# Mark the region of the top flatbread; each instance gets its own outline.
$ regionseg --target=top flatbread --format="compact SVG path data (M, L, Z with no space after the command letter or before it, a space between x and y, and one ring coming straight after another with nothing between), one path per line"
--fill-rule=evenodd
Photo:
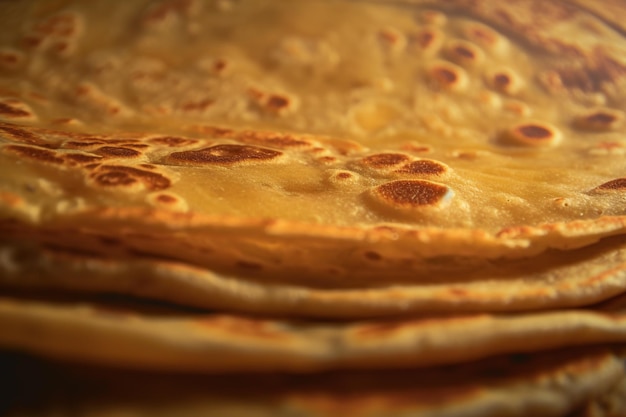
M601 237L626 231L625 101L626 51L622 29L566 2L445 2L409 1L391 5L329 0L298 2L267 1L211 2L168 0L157 2L130 2L105 13L107 2L23 2L18 6L3 6L12 20L2 38L0 92L0 211L3 219L20 219L19 235L27 234L27 223L67 240L77 221L105 234L117 227L156 237L171 236L171 231L158 229L167 222L193 238L228 231L250 237L305 237L312 251L330 241L371 242L414 256L460 255L493 257L529 255L550 247L567 248L589 244ZM2 222L6 234L16 223Z

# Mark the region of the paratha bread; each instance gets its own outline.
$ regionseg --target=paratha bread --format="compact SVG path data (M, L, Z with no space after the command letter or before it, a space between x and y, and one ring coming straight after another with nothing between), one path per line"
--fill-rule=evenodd
M50 246L43 249L20 247L11 242L0 246L0 289L40 290L61 293L66 292L90 294L108 293L169 302L184 306L224 311L269 314L285 317L356 318L444 313L542 310L589 305L626 293L626 242L624 237L615 237L591 246L565 252L553 250L528 260L455 262L449 259L413 264L406 263L400 272L379 259L355 266L346 263L334 274L326 274L312 267L307 270L276 268L263 271L247 270L237 266L213 270L173 261L141 256L102 256Z
M306 373L337 369L386 369L461 363L505 353L526 353L558 348L605 343L626 343L626 317L623 304L602 310L567 310L518 314L475 314L342 323L302 321L222 314L199 314L142 307L76 300L72 298L57 300L31 300L21 297L0 299L0 346L50 357L122 368L170 371L195 373L284 371Z
M460 0L437 3L415 1L390 4L334 0L210 2L167 0L156 2L127 2L106 13L108 2L25 1L5 16L21 16L22 26L11 23L5 33L0 86L3 123L0 127L0 229L4 234L66 242L83 248L95 234L110 242L123 233L122 243L179 259L182 245L191 245L191 252L213 251L212 241L224 239L226 247L262 251L270 247L277 262L298 258L297 250L311 255L308 265L334 251L362 254L364 247L380 255L407 258L459 255L488 258L533 255L549 247L570 248L591 244L603 236L625 233L624 88L626 47L621 31L578 6L558 1L473 2Z
M6 368L16 376L6 380L13 408L7 415L11 417L51 417L166 416L179 417L205 415L225 417L307 416L316 417L354 416L383 417L489 417L566 416L572 411L610 396L625 373L619 356L604 348L582 350L568 350L526 355L510 355L492 358L467 365L393 371L332 372L308 376L280 374L270 375L245 374L226 376L202 377L152 373L113 372L105 369L78 367L13 355L7 358Z

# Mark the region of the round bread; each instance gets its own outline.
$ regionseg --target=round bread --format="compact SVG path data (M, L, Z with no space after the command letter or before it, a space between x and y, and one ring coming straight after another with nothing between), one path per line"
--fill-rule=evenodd
M411 257L450 255L488 257L532 255L550 247L569 248L593 243L601 237L625 232L624 98L626 70L623 30L574 4L558 1L475 2L458 0L435 5L425 0L386 4L326 0L295 2L270 1L205 3L196 1L131 2L116 6L115 13L101 13L107 2L49 2L32 0L10 9L21 16L22 26L3 34L0 124L0 230L18 229L20 236L39 230L70 242L78 223L105 235L124 229L149 241L191 239L199 250L211 250L206 242L225 234L242 234L262 246L276 245L276 258L290 259L291 239L318 258L320 247L349 250L367 243ZM179 257L173 248L162 256ZM162 252L147 244L146 252Z

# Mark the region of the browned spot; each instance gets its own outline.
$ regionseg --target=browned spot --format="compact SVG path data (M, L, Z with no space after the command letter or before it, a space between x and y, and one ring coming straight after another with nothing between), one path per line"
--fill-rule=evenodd
M153 170L157 168L155 165L149 164L140 164L140 167L147 169Z
M22 129L16 126L0 125L0 131L10 136L14 139L24 142L29 143L42 143L43 141L39 136L25 129Z
M382 255L381 255L377 252L372 251L368 251L364 253L364 256L368 259L374 261L378 261L382 259Z
M597 189L594 190L603 191L619 191L621 192L626 191L626 178L618 178L605 183L595 188Z
M436 33L432 30L425 29L417 33L411 34L409 37L409 41L418 45L422 49L427 49L432 46L434 42L436 37Z
M448 168L443 164L439 162L432 160L426 160L422 160L414 161L404 165L403 167L395 172L404 174L425 175L438 175L442 174L446 172Z
M616 116L610 114L604 113L599 112L587 117L586 120L593 123L608 124L612 123L616 120Z
M469 67L479 63L484 59L484 53L477 46L469 42L459 40L451 43L451 44L447 49L447 56L453 61L462 66Z
M287 97L278 95L272 95L267 99L266 106L270 109L279 112L289 107L290 103L289 99Z
M332 156L323 156L325 157L318 158L318 162L319 161L323 163L331 163L336 161L338 159Z
M106 165L100 167L94 172L91 175L96 184L106 187L119 186L127 186L135 183L140 182L148 189L152 191L156 191L166 189L171 185L171 181L161 174L126 166Z
M81 164L89 164L102 159L100 156L89 155L74 153L70 154L65 154L63 158L72 163Z
M407 208L411 208L435 205L450 195L450 189L444 185L424 180L397 180L380 185L374 189L374 194L386 203L396 207Z
M452 83L456 81L458 77L456 73L453 71L447 68L436 68L433 72L433 73L438 80L444 83Z
M160 137L150 139L149 142L170 147L174 147L185 146L191 145L197 143L197 140L187 138L179 137L166 136Z
M215 72L219 73L223 72L226 68L227 67L227 63L226 61L222 59L219 59L215 61L213 65L213 68Z
M467 83L467 78L463 69L455 65L448 63L441 62L430 68L430 77L436 82L438 86L450 90L461 90Z
M438 51L443 43L444 37L443 33L440 30L432 28L425 28L414 32L410 32L407 36L408 44L410 50L431 55Z
M127 172L119 171L109 171L96 175L94 178L99 185L107 187L114 186L121 186L128 185L138 182L131 174L130 176Z
M271 160L283 154L278 151L268 149L245 145L223 144L195 151L177 152L173 153L169 156L169 160L175 162L192 165L214 164L229 165L243 162L254 161L264 161Z
M122 158L133 158L141 156L141 152L131 149L122 147L104 146L99 148L94 152L105 157Z
M453 49L456 54L469 59L475 59L476 57L476 53L469 48L465 46L457 46Z
M361 159L361 163L366 166L373 168L379 169L392 167L410 160L409 156L404 154L394 153L383 153L371 155Z
M494 86L500 90L504 90L506 89L508 85L510 85L512 81L510 76L507 74L503 73L499 73L494 76Z
M527 124L518 125L512 128L506 135L507 139L519 144L534 146L554 145L560 138L560 133L554 128L545 124L539 123L525 123Z
M353 175L351 173L345 172L341 172L334 176L338 179L343 180L352 178Z
M548 138L552 136L552 132L548 129L542 126L534 125L526 125L518 128L517 130L523 135L528 138L533 139L544 139Z
M45 163L61 164L65 161L54 152L50 150L34 147L15 145L9 145L4 148L5 150L18 155L21 157L30 159Z
M32 113L28 111L15 106L11 106L10 104L6 103L0 102L0 115L9 117L13 118L26 117L31 117Z
M474 23L467 26L464 32L467 37L471 40L483 46L484 47L493 48L497 46L501 39L500 35L496 32L490 28L484 25L478 23Z
M585 130L596 131L608 131L613 129L624 119L623 113L612 109L603 109L582 115L576 118L574 123L575 127Z
M155 200L161 203L170 204L176 203L179 200L175 197L167 194L160 194L156 196Z

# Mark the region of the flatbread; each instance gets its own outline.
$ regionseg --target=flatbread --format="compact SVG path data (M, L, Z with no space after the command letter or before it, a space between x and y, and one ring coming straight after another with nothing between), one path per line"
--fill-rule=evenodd
M12 243L0 247L0 288L93 294L102 293L130 295L140 298L165 301L183 306L224 311L269 314L286 317L353 318L414 315L419 314L541 310L590 305L624 293L626 285L626 242L624 237L616 237L590 247L565 252L551 251L528 260L456 262L448 259L414 264L407 263L399 271L378 258L359 265L344 264L334 275L311 267L306 271L285 267L261 271L234 265L215 270L191 266L184 263L141 256L102 256L52 247L43 250L26 247L21 248Z
M62 363L46 362L23 356L9 356L5 369L16 370L15 377L7 381L13 410L6 415L13 417L159 416L184 416L211 415L227 417L304 416L379 416L450 417L462 415L470 417L561 416L604 395L609 395L612 388L624 374L619 356L602 347L583 350L569 350L530 355L510 355L461 366L440 367L428 370L407 369L399 371L373 372L332 372L312 376L247 374L211 377L183 376L179 374L152 374L110 371L105 369L77 367Z
M0 335L0 346L68 360L106 365L120 368L147 369L195 373L288 371L306 373L337 369L387 369L460 363L505 353L528 353L558 348L603 343L626 342L626 318L623 302L620 306L601 310L567 310L526 314L475 314L405 319L334 323L273 319L224 314L200 314L146 309L139 305L139 310L123 305L67 299L57 301L1 298L0 303L0 321L3 331Z
M294 246L322 260L324 250L356 251L371 243L372 250L412 258L454 255L489 257L533 255L549 247L572 248L596 242L600 237L626 232L623 100L626 57L622 32L574 5L558 2L475 3L458 0L432 8L429 2L413 1L396 6L335 0L296 2L266 1L202 3L165 0L147 6L139 1L117 6L115 13L100 13L106 2L63 2L62 6L33 1L22 7L24 26L5 35L6 57L0 87L4 93L0 159L0 231L23 236L42 233L83 248L86 230L110 240L123 229L128 232L123 240L136 245L143 235L145 251L178 258L180 252L155 246L159 240L193 241L193 250L213 250L208 242L230 233L257 241L254 250L271 245L278 260L294 258ZM244 244L234 238L226 247L239 247Z

